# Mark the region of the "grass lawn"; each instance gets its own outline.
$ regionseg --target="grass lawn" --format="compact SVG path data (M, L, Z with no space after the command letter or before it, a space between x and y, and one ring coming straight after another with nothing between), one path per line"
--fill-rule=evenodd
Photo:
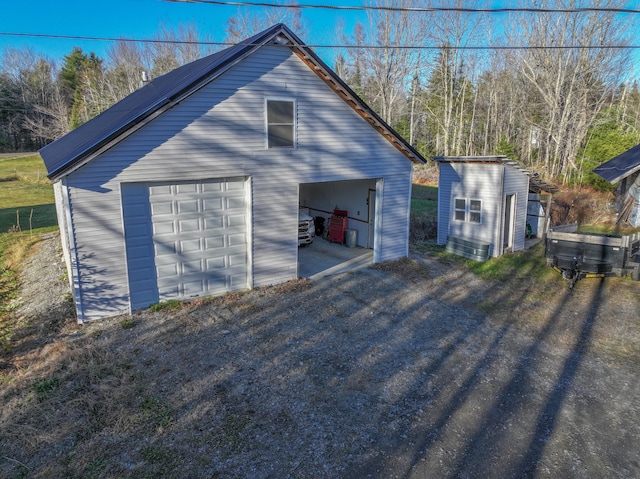
M7 314L16 306L19 284L18 272L20 263L31 245L38 241L39 233L57 229L57 224L54 200L53 188L46 176L46 171L42 160L39 155L15 157L0 157L0 347L6 344L11 335L12 327L5 321Z
M53 188L46 176L46 171L42 159L37 155L17 158L9 157L0 159L0 233L5 233L18 228L23 231L55 227L57 224L55 210Z
M416 184L412 184L411 207L411 213L420 216L432 216L435 218L437 214L437 208L438 188L435 186L428 186Z

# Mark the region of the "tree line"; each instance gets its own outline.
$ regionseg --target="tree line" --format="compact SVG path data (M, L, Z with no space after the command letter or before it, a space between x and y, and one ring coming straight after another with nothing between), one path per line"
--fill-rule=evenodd
M435 12L407 10L399 7L431 6L430 0L374 0L365 20L348 29L338 20L333 38L342 45L330 51L336 73L384 119L425 156L504 154L549 180L564 184L606 187L590 170L638 143L640 139L640 89L634 80L631 44L635 18L614 11L625 6L623 0L603 0L597 10L574 11L589 4L580 0L544 1L545 12L516 11L498 15L464 10L462 0L448 0L449 10ZM0 62L0 150L11 151L37 149L85 122L140 87L143 70L153 78L214 51L211 40L199 33L193 24L173 28L161 27L153 43L118 41L111 44L104 59L75 46L59 63L27 49L5 49ZM225 43L234 43L278 22L285 23L304 40L307 28L302 9L271 9L257 13L241 10L227 22Z

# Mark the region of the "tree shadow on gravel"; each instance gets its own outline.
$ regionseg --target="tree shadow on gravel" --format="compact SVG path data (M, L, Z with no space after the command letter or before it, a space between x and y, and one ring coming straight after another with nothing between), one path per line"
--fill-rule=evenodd
M171 312L137 313L126 322L121 319L93 323L69 337L62 353L50 358L45 378L32 377L24 390L13 384L0 429L0 474L29 470L29 477L195 477L256 478L519 477L570 477L590 452L572 440L579 433L563 424L567 400L576 401L576 384L598 315L602 284L582 307L576 310L576 291L563 293L554 310L535 334L523 334L519 317L492 317L476 309L480 302L526 304L527 288L494 288L477 283L464 271L450 271L446 277L434 276L418 264L405 264L397 272L374 269L309 282L303 281L200 301ZM574 338L561 349L554 344L559 336Z

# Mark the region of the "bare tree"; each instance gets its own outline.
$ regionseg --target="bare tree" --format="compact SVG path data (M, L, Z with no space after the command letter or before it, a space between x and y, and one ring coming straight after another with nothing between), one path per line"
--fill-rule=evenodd
M236 14L227 21L226 32L226 43L235 44L264 30L278 23L284 23L299 36L304 37L306 32L306 28L302 16L301 10L295 7L296 2L286 2L292 7L286 8L282 7L262 8L258 14L250 10L249 7L239 8Z
M429 121L436 126L434 150L439 154L447 155L468 153L470 149L465 143L469 136L469 131L472 127L474 99L473 85L471 81L476 60L464 47L475 44L481 39L483 15L476 13L468 13L454 9L463 7L463 0L451 0L445 4L453 10L435 13L429 17L429 39L430 43L440 46L440 52L432 60L432 74L429 84L428 96L424 104L429 116Z
M156 37L156 41L147 45L146 54L153 66L151 72L152 76L156 77L168 72L180 66L198 59L211 52L212 48L205 48L201 45L206 41L199 33L195 24L191 23L177 25L177 29L173 29L165 25L161 26L159 34Z
M105 88L110 101L114 103L118 101L139 88L141 83L143 70L148 73L152 70L150 63L144 61L144 51L135 42L119 41L109 47L107 54L107 59L108 69L105 73Z
M410 0L393 1L389 0L373 0L369 6L376 7L368 11L367 25L356 23L352 36L340 31L341 41L349 47L344 55L345 63L346 80L355 91L376 110L387 123L392 124L401 119L411 87L417 85L413 80L419 69L420 51L416 48L410 48L420 45L425 37L423 25L418 16L406 11L400 11L393 8L411 6L417 3Z
M547 175L564 178L566 182L577 169L576 157L591 125L625 72L628 56L624 49L608 49L608 45L626 45L629 29L615 13L601 10L597 12L521 14L518 18L518 27L509 36L511 44L529 48L518 50L517 57L519 72L535 93L536 110L534 115L528 115L528 121L541 133L536 140L539 151L539 161ZM550 5L557 8L577 8L588 5L580 0L557 0ZM603 8L619 8L625 6L622 0L605 0L598 5Z
M54 62L36 54L31 49L6 49L2 58L2 67L6 81L12 85L9 90L15 97L5 99L6 104L11 106L12 115L7 117L5 124L6 134L18 140L13 146L18 149L31 148L39 148L47 142L60 136L68 131L68 109L65 104L59 85L56 80L57 70Z

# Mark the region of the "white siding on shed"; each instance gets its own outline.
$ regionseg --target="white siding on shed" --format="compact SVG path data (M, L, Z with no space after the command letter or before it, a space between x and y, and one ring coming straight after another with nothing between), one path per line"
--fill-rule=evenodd
M495 249L496 241L499 236L502 211L502 181L504 170L504 166L500 164L448 163L440 163L440 171L438 208L438 244L445 244L449 235L493 244ZM482 201L482 220L481 224L459 221L454 220L454 202L455 198L478 199Z
M516 195L516 209L514 229L514 236L513 251L524 250L526 235L527 211L529 182L529 177L521 171L514 168L506 167L504 178L504 195Z
M529 179L528 175L519 169L500 162L444 161L439 163L440 169L438 199L438 223L437 244L446 244L449 235L491 244L491 256L498 257L504 253L505 224L505 201L508 196L513 195L516 205L513 228L513 251L525 248L527 202ZM482 201L482 220L480 224L464 221L457 221L454 217L455 212L454 203L456 198Z

